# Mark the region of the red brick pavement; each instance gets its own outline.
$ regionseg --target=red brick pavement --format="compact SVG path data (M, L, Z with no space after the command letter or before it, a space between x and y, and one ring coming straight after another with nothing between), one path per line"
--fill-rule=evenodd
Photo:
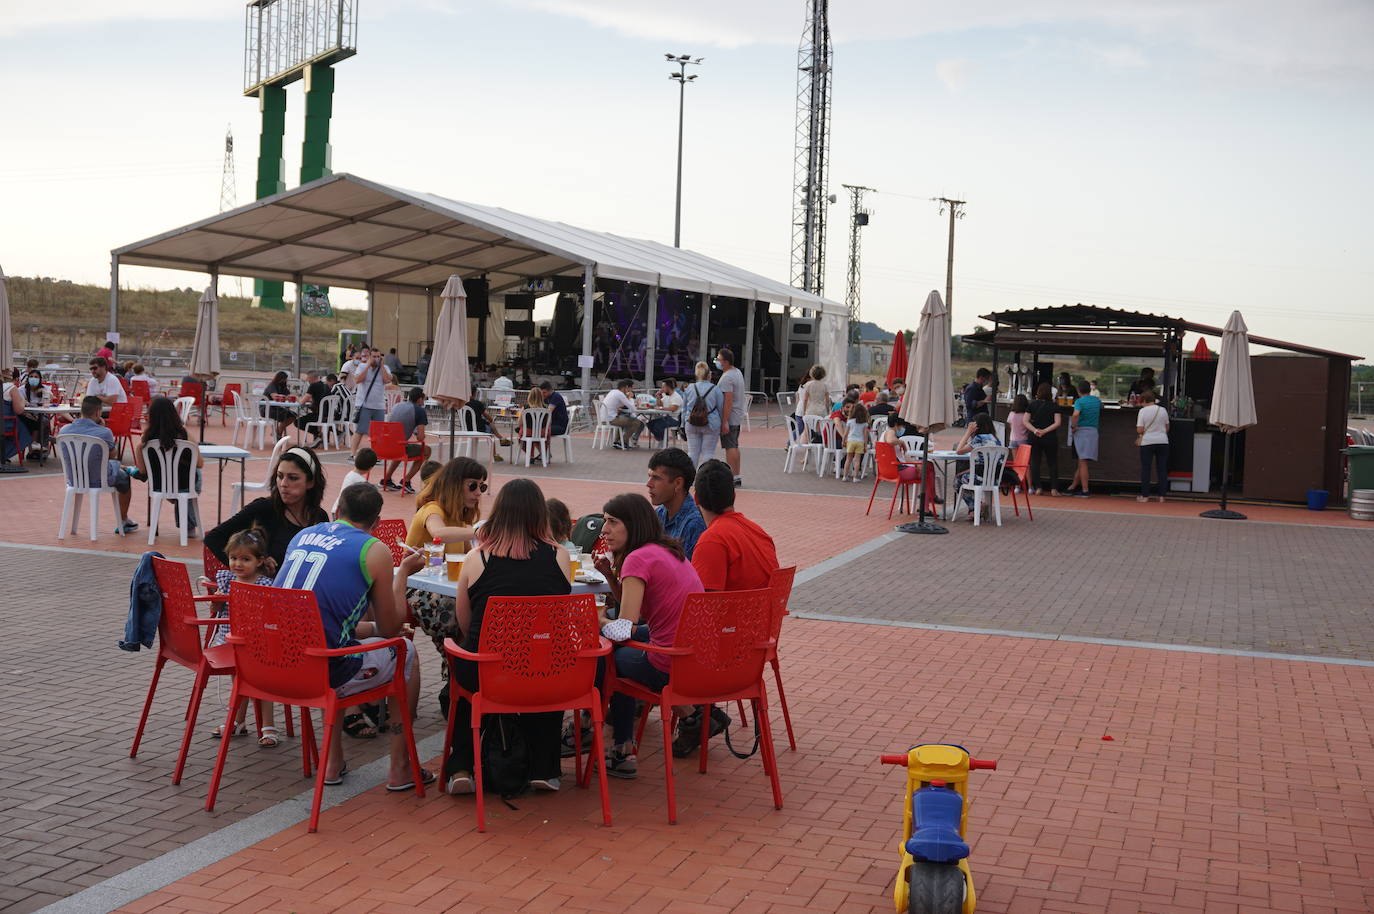
M1374 774L1374 745L1363 707L1374 670L798 620L789 627L783 654L801 750L779 754L786 808L774 811L757 760L737 763L717 747L707 776L679 764L680 825L665 825L660 755L651 736L638 781L612 783L615 827L600 827L596 790L526 797L492 817L486 836L475 833L471 798L399 798L374 790L327 814L316 836L297 826L131 904L127 911L721 911L887 911L900 825L901 772L876 765L877 754L923 740L954 740L1001 762L999 771L976 774L971 818L974 867L982 912L1362 912L1374 908L1374 833L1368 784Z

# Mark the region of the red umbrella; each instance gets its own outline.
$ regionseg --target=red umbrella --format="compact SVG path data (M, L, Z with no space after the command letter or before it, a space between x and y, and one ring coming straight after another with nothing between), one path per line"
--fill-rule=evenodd
M1191 357L1194 359L1211 360L1214 356L1208 346L1204 337L1199 337Z
M904 333L899 330L895 335L891 357L889 363L889 367L886 378L886 385L890 388L895 379L905 382L908 369L908 356Z

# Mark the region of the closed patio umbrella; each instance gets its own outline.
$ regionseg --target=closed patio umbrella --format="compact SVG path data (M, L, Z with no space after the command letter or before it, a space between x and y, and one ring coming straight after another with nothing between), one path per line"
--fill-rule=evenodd
M1248 329L1239 311L1234 311L1224 328L1211 404L1210 421L1226 434L1220 508L1202 512L1201 516L1219 519L1246 519L1245 515L1227 508L1227 492L1231 459L1232 440L1234 433L1256 424L1258 420L1255 404L1248 343Z
M885 383L889 390L894 381L905 380L908 368L908 356L904 331L898 330L895 336Z
M455 424L453 412L471 399L471 376L468 363L467 316L467 297L461 278L455 274L450 277L441 295L441 310L436 322L430 368L426 385L428 394L450 410L450 454L453 453Z
M14 345L6 280L1 270L0 272L0 365L11 367Z
M925 437L924 451L928 452L930 434L952 423L954 418L950 364L950 334L948 310L937 291L931 291L926 300L910 353L905 392L898 415L902 419L923 430ZM927 459L922 467L922 489L918 521L897 526L901 532L940 534L948 532L946 528L926 520L925 507L931 465Z
M201 380L202 392L199 401L201 420L201 441L203 444L208 398L204 393L206 381L219 374L221 368L218 329L218 301L213 282L200 298L196 330L188 373Z

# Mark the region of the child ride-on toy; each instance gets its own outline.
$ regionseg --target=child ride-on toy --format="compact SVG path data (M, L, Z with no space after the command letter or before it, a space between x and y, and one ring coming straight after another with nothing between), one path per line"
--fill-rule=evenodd
M901 859L894 892L895 910L900 914L974 914L976 901L971 871L968 864L969 847L965 840L968 808L968 772L972 769L996 769L997 762L970 758L966 750L957 745L927 744L914 747L903 755L881 755L881 763L907 766Z

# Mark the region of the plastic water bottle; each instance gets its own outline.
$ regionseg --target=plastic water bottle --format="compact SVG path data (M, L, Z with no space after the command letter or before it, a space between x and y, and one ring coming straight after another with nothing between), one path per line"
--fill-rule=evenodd
M441 539L435 538L431 543L427 544L425 548L428 559L427 573L437 576L443 573L444 553L444 546Z

